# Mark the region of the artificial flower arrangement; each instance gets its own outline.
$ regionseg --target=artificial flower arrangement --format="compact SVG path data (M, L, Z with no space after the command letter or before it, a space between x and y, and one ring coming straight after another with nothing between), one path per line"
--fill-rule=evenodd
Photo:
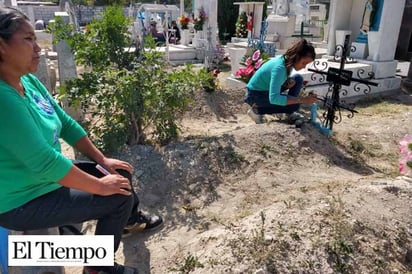
M412 177L412 137L410 134L406 134L403 139L399 142L400 148L399 170L400 173L406 176L411 177Z
M245 60L240 63L240 64L244 66L244 67L239 68L235 73L235 77L242 81L246 83L248 83L251 78L254 74L262 65L264 63L269 59L267 54L263 53L260 49L256 49L251 56L245 55L243 59Z
M190 18L185 16L186 15L182 15L179 19L179 22L181 26L181 29L188 29L188 25L190 22Z
M194 29L198 31L203 30L203 26L207 19L207 16L205 11L203 7L202 6L199 10L199 16L193 20L194 24Z

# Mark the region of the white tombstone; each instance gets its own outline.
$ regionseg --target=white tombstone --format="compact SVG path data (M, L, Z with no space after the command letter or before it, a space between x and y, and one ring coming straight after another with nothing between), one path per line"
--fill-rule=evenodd
M45 52L42 52L40 56L40 60L37 71L34 73L37 77L40 80L50 93L52 93L52 88L51 83L50 72L49 67L47 63L46 54Z
M240 63L242 60L247 51L247 49L243 47L232 47L228 49L231 61L231 68L232 76L234 76L237 70L241 67Z
M59 77L60 85L64 85L65 81L70 80L77 77L77 71L75 61L69 45L65 41L61 41L56 44L56 49L58 56ZM62 104L65 111L75 120L79 121L83 119L82 111L79 109L75 109L69 105L67 101L63 101Z
M210 29L211 35L211 39L210 44L215 48L217 41L217 36L218 26L217 21L218 1L216 0L195 0L194 2L193 9L193 13L197 16L200 9L203 8L205 12L207 17L207 21L206 22L203 26L203 30L205 31L209 31Z
M399 90L400 86L400 79L395 77L397 65L397 61L394 58L402 18L403 10L405 6L405 0L400 0L394 1L384 0L380 16L379 26L377 31L368 31L368 49L369 53L366 59L357 59L358 63L370 66L375 75L374 82L379 83L378 87L372 87L371 93L387 92L393 90ZM352 32L352 34L358 34L363 23L365 6L366 0L361 1L357 0L331 0L329 16L329 29L328 54L333 55L335 51L336 42L336 30L347 30ZM354 41L357 35L353 35L350 40Z
M411 93L412 91L412 67L410 64L407 77L402 80L401 87L404 92ZM412 59L411 58L410 63L412 63Z
M18 0L4 0L3 3L4 6L15 7L17 7L18 6L17 1Z
M287 0L273 0L272 3L276 3L271 5L276 8L274 9L276 15L285 16L289 15L289 1Z
M400 0L396 1L383 1L383 7L382 12L380 20L380 25L379 30L374 33L371 30L368 34L368 39L375 39L371 42L368 41L369 51L369 55L368 60L377 61L377 62L384 61L392 61L394 60L397 43L398 38L401 25L402 16L405 5L405 0ZM393 16L398 15L400 16Z
M282 16L278 15L271 13L273 14L269 14L266 20L267 24L267 38L271 36L276 36L280 43L280 48L287 48L294 38L292 36L295 31L296 19L295 15L286 16Z
M352 32L349 30L336 30L336 45L339 46L337 45L341 46L337 48L336 53L337 56L341 56L342 55L342 51L346 37L347 37L347 35L351 36Z

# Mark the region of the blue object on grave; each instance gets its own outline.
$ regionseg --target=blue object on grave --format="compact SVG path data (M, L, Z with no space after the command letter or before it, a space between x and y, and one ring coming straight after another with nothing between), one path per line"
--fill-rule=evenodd
M276 53L276 48L274 44L265 43L266 36L267 30L267 25L268 25L266 21L262 21L261 26L261 30L259 40L255 39L251 37L248 38L248 47L250 47L254 49L259 49L263 50L263 52L267 53L270 57L274 57Z
M310 106L310 111L311 115L310 116L312 125L317 129L323 134L330 136L332 135L332 130L325 127L319 122L317 122L318 116L317 112L318 108L318 104L314 103Z
M384 0L373 0L376 10L373 22L369 29L369 31L378 31L379 29L381 18L383 8ZM368 43L368 37L367 33L359 32L359 34L355 42L360 43Z
M8 272L8 239L9 231L6 229L2 227L0 227L0 263L1 269L3 274L7 274Z

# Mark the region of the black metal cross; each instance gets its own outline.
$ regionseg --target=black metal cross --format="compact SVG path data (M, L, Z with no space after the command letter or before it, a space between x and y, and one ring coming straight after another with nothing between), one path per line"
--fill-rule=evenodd
M302 38L302 39L307 37L309 38L313 38L313 34L308 33L304 33L304 23L302 20L300 28L300 33L298 34L293 34L292 37L297 37Z
M371 72L367 73L367 77L362 77L366 74L364 69L359 69L357 72L357 78L352 78L353 72L344 69L346 61L353 61L352 57L348 57L350 35L346 35L344 45L337 45L335 48L334 61L340 61L340 65L339 69L330 67L327 72L328 64L327 62L314 61L314 69L309 68L308 70L314 72L311 77L312 80L317 80L317 74L322 75L318 82L328 81L329 85L328 91L324 97L318 97L319 100L323 102L323 108L325 110L320 118L321 127L326 128L329 132L333 129L333 125L341 122L342 118L341 113L342 109L350 112L347 116L351 119L357 111L353 109L353 105L346 104L345 102L340 100L340 94L345 95L349 92L345 89L342 89L342 86L350 86L351 82L356 82L353 89L358 92L363 90L363 94L368 94L371 90L371 86L378 86L378 84L365 79L372 79L375 73ZM356 49L353 45L350 49L351 53L357 50ZM322 65L322 70L317 68ZM340 53L338 57L337 53Z

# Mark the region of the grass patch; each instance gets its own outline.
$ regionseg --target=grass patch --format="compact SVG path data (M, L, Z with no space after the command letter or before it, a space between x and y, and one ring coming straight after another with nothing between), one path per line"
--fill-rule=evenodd
M359 101L356 105L358 107L363 109L362 113L363 112L368 112L369 115L383 114L396 114L401 113L408 109L408 106L403 104L399 102L391 101L391 100L387 98L378 97L374 97L372 98L366 98Z

